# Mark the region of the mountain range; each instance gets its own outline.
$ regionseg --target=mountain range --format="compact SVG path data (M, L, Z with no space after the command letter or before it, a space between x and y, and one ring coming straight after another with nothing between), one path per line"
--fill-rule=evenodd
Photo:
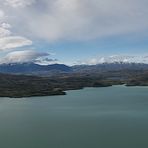
M23 97L38 96L61 95L65 95L67 90L81 89L85 87L106 87L114 85L119 85L123 84L127 86L148 86L148 64L144 63L128 62L115 61L113 62L108 62L92 65L80 65L68 66L63 64L41 65L32 62L26 63L20 63L0 64L0 97Z
M82 62L80 63L87 65L93 65L106 63L110 64L108 63L137 63L148 64L148 57L147 55L143 56L139 56L123 55L114 55L112 56L101 57L99 58L94 58L90 60Z
M79 65L69 66L62 64L41 65L32 62L24 63L14 63L4 64L0 64L0 73L15 74L27 74L31 75L48 76L65 73L92 73L112 71L127 70L148 70L148 56L141 57L135 56L112 56L108 57L103 57L94 64L91 65L87 64L83 64Z
M28 62L30 63L16 63L4 64L0 64L0 73L15 74L30 74L37 75L44 74L48 74L53 73L51 74L58 73L65 72L63 73L71 72L72 70L72 68L63 64L59 64L45 65L41 65L37 64L30 62L32 63Z

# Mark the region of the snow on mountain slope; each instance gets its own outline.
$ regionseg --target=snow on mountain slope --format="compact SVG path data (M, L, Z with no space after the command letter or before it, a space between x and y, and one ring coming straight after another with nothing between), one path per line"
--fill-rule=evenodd
M137 63L148 64L148 56L128 56L122 55L124 56L120 55L112 55L114 56L103 57L97 58L93 58L93 59L81 62L79 62L83 65L93 65L107 63Z

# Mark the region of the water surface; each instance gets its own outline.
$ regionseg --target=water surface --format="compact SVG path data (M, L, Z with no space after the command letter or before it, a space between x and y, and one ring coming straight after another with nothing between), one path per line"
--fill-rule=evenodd
M0 98L0 148L148 148L148 87L136 87L114 86L113 87L103 88L88 88L81 90L68 91L67 96L61 96L39 97L18 99L8 98Z

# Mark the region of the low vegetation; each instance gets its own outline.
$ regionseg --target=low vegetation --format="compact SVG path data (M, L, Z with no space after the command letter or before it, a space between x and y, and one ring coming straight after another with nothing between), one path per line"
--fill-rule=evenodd
M40 96L61 95L66 95L65 91L68 90L81 89L85 87L108 87L114 85L118 85L125 84L128 86L148 86L148 72L147 70L143 71L139 70L140 71L134 70L124 70L119 71L111 71L100 73L99 72L93 73L78 73L62 74L57 76L47 77L32 76L18 75L4 74L0 74L0 97L23 97Z

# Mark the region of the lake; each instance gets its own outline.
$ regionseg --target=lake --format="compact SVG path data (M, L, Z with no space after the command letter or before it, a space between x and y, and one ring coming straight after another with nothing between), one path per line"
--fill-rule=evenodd
M148 148L148 87L136 87L114 86L113 87L97 88L86 88L82 90L78 90L68 91L66 96L33 97L31 98L0 98L0 148Z

